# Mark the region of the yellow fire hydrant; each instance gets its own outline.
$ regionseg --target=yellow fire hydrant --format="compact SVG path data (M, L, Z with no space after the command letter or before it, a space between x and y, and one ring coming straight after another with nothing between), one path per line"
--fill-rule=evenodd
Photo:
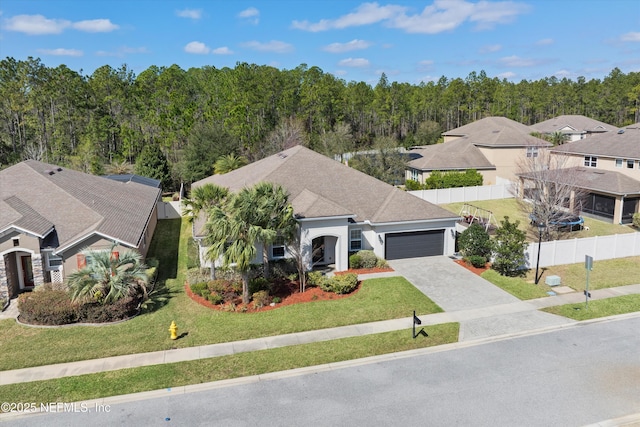
M175 322L176 321L172 321L170 326L169 329L171 336L170 334L170 338L173 340L176 340L177 338L177 334L178 328Z

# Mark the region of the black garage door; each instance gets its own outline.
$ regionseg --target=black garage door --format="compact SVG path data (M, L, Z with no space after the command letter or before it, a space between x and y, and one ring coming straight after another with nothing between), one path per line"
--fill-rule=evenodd
M444 251L444 230L436 230L432 231L426 231L399 233L386 233L385 259L389 260L439 255L443 255Z

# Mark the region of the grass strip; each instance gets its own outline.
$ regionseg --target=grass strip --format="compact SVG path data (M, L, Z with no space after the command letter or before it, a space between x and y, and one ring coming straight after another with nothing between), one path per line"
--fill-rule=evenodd
M200 360L158 365L48 380L0 386L0 394L6 402L33 402L37 403L62 402L67 403L98 398L222 380L355 359L457 342L459 333L459 323L448 323L425 327L429 336L413 339L410 329L328 341L291 346Z
M580 303L549 307L541 310L546 312L563 316L575 320L579 321L635 312L639 310L640 306L640 295L636 294L589 301L588 308L585 302Z

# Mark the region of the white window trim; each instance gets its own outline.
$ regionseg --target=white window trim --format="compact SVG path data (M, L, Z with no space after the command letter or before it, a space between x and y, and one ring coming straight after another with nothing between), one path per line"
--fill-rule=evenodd
M623 166L623 159L619 158L617 159L615 159L615 167L618 168L622 168Z
M634 169L635 167L635 161L633 160L628 159L626 163L627 163L626 168L629 169Z
M349 250L350 252L354 251L358 251L363 249L363 245L362 230L361 228L354 228L349 230ZM360 238L354 238L353 236L353 232L357 230L360 234ZM354 248L353 245L354 242L358 242L360 243L359 248Z
M286 246L285 242L283 241L285 240L280 237L271 245L271 254L270 254L272 259L280 259L285 258L287 253ZM282 251L282 255L275 255L274 250L276 249L281 249ZM282 239L281 243L277 240Z
M584 156L584 166L587 167L597 168L597 163L598 157L594 156Z
M64 263L63 257L59 255L55 255L52 251L47 251L43 253L47 254L46 255L46 267L47 271L57 270L61 268L61 267ZM52 259L60 262L60 264L55 265L51 265L51 261Z
M539 154L539 151L537 146L533 146L531 147L527 147L526 156L528 158L537 158Z

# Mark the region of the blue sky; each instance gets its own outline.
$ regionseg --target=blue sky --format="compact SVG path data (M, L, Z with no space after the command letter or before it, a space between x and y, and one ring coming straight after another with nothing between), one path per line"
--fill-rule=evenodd
M179 1L175 0L1 0L0 5L0 56L24 60L30 56L40 58L47 67L63 64L88 76L103 64L117 68L124 64L138 74L152 65L165 66L176 64L186 70L191 67L213 66L217 68L234 67L238 61L291 69L303 64L318 67L347 81L364 81L375 85L383 71L390 81L416 83L448 78L465 77L471 72L484 70L489 77L505 78L512 81L536 80L544 77L602 79L616 66L626 73L640 71L640 0L527 0L523 1L429 0L393 0L389 2L367 2L344 0Z

